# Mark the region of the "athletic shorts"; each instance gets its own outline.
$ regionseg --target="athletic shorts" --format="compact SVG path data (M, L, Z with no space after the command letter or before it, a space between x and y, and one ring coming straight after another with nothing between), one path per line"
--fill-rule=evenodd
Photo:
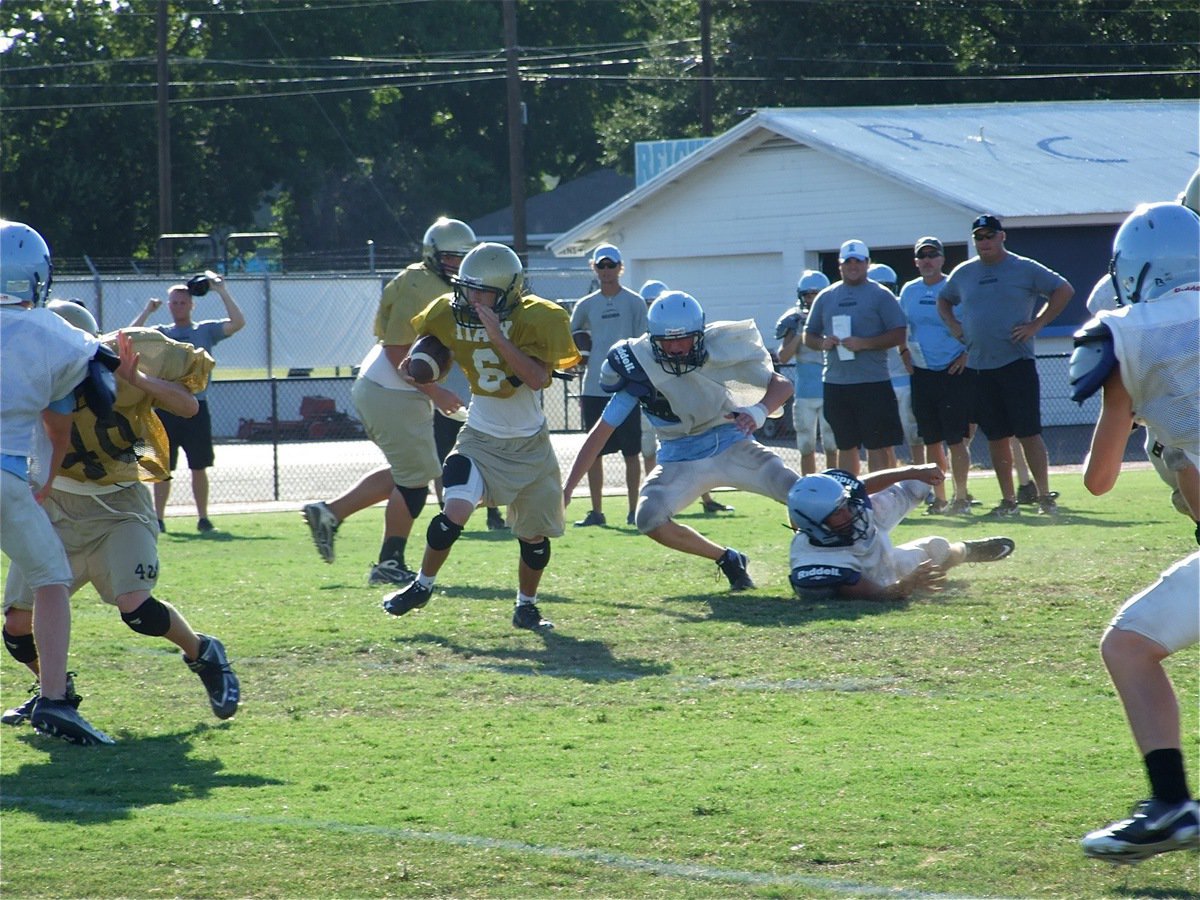
M10 572L21 567L31 587L43 587L56 584L69 585L71 581L71 569L63 546L56 534L45 509L36 502L28 480L12 472L0 468L0 550L10 561Z
M996 369L978 370L976 392L976 420L988 441L997 441L1012 437L1023 438L1041 434L1040 405L1040 386L1035 359L1021 359Z
M417 391L396 390L385 388L361 376L353 384L351 393L352 401L368 436L382 451L390 467L394 484L409 488L425 487L440 474L441 467L436 451L433 426L433 405L425 395Z
M824 414L832 429L837 450L850 450L861 447L872 451L896 446L904 443L904 435L895 395L890 381L846 385L825 383L824 388ZM833 448L826 446L826 452Z
M955 375L945 370L937 371L914 367L912 378L912 405L921 439L927 446L943 442L953 446L967 438L974 407L976 370L966 369Z
M793 399L792 412L797 448L801 454L815 453L818 443L818 426L820 430L820 440L825 446L825 453L833 452L833 443L832 430L823 415L823 398L797 398Z
M560 469L546 426L530 437L501 438L486 434L467 425L460 432L453 453L468 458L482 479L484 490L481 498L466 498L475 504L482 500L488 506L505 506L509 524L514 535L525 540L561 536L564 532L563 490ZM453 486L446 485L443 492L447 500L460 496Z
M641 416L631 413L613 432L600 452L601 456L618 452L627 457L636 456L642 453L642 439ZM609 401L609 397L585 396L580 397L582 413L585 429L589 430L600 418Z
M189 470L202 470L211 467L215 460L210 413L207 401L203 399L199 401L199 409L194 417L181 417L160 409L154 410L161 420L169 440L169 466L172 471L176 468L180 449L186 454Z
M45 504L47 514L66 551L72 575L69 591L73 594L90 581L106 604L115 604L118 596L141 590L151 592L156 585L159 566L157 551L158 526L151 493L145 485L139 483L108 494L82 495L53 489ZM10 567L4 591L4 608L33 609L33 591L19 566Z
M699 460L661 462L647 478L641 487L635 517L638 530L644 534L664 524L678 512L692 504L704 493L718 487L726 486L761 494L786 505L788 493L800 476L771 451L756 441L748 439L736 442L717 455Z
M904 444L909 446L923 442L920 437L912 401L912 384L903 386L893 385L893 389L904 436Z
M1110 623L1111 627L1134 632L1158 643L1172 653L1200 642L1200 550L1178 562L1164 572L1155 583L1128 600L1118 611Z

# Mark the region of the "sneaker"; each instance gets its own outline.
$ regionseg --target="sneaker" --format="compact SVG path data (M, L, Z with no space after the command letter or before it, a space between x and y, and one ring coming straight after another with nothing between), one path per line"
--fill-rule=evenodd
M334 540L340 523L328 504L324 502L306 504L300 512L310 530L313 542L321 558L327 563L331 564L335 561Z
M486 523L488 530L502 530L506 528L505 519L498 509L494 507L489 507L487 511Z
M938 515L947 513L950 507L950 503L944 500L936 500L927 505L925 512L926 515Z
M396 559L382 561L372 566L367 579L369 585L375 586L394 585L404 585L415 579L416 573L408 569Z
M1195 800L1170 803L1154 799L1139 802L1130 817L1088 834L1080 842L1086 856L1116 863L1133 864L1157 854L1176 850L1200 848L1200 808Z
M537 605L532 603L516 604L512 619L513 627L535 631L554 629L553 623L543 618Z
M18 726L27 722L40 695L39 685L36 681L30 688L30 697L21 704L0 714L0 723L13 726ZM75 692L73 677L75 672L67 672L65 700L77 709L83 698Z
M197 522L197 530L202 533L207 533L212 531L216 528L211 521L206 517L200 517Z
M1042 516L1056 517L1060 513L1056 502L1057 492L1051 492L1037 498L1038 509L1037 514Z
M1020 510L1018 505L1015 500L1002 500L998 506L994 508L986 514L986 518L1011 518L1020 516Z
M973 515L971 500L963 498L964 499L955 499L949 503L945 511L947 515L968 516Z
M184 660L190 670L198 675L206 689L213 712L219 719L228 719L236 713L240 697L240 684L229 663L224 646L217 638L200 634L200 655L193 661L184 656Z
M731 590L736 592L756 588L754 583L747 572L748 558L744 555L728 547L721 558L716 561L716 565L729 581Z
M424 586L414 579L403 589L385 597L382 603L383 609L391 615L400 616L414 609L424 607L428 602L431 596L432 588Z
M40 696L31 711L29 720L34 729L40 733L55 737L59 737L71 743L86 746L101 744L115 744L114 738L97 729L85 720L69 700L54 700Z
M713 499L709 500L702 500L702 505L704 513L713 514L723 512L733 512L734 508Z
M606 526L606 518L603 513L592 510L583 519L574 523L575 527Z
M1005 537L993 537L976 540L968 540L963 542L966 549L964 563L994 562L1003 559L1010 555L1015 550L1015 543L1012 539Z
M1017 490L1015 499L1018 504L1027 505L1035 505L1039 496L1037 487L1035 481L1031 481L1020 486Z

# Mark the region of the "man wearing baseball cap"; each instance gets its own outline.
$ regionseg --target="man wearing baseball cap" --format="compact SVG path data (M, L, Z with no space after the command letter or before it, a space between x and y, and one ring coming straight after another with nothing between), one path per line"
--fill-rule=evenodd
M988 440L990 454L1002 496L1001 503L988 514L994 517L1011 517L1019 515L1012 470L1013 456L1009 438L1015 436L1023 449L1038 492L1039 515L1056 516L1058 509L1048 482L1048 452L1041 436L1040 387L1035 358L1034 337L1062 313L1075 291L1064 277L1038 262L1007 251L1004 245L1006 235L999 217L983 213L971 225L977 255L954 268L938 298L938 312L953 335L967 346L969 368L977 372L976 395L977 421Z
M893 293L867 278L870 254L862 240L851 239L842 244L839 254L839 270L843 279L819 292L804 325L805 346L825 353L823 408L837 447L839 467L857 477L860 468L859 447L865 447L871 472L896 467L894 447L905 440L888 368L886 351L901 344L906 336L906 321Z

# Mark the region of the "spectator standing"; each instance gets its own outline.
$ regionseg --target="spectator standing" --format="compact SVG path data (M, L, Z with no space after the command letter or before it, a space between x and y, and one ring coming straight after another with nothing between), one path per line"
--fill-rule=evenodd
M1059 510L1049 488L1047 450L1041 434L1040 387L1036 365L1034 337L1059 316L1075 292L1064 277L1036 261L1005 250L1006 233L996 215L983 214L971 223L977 255L953 269L937 300L939 313L952 333L967 345L969 367L976 371L976 420L986 436L1002 499L989 515L997 518L1020 515L1013 482L1013 461L1009 437L1019 439L1038 490L1039 515L1056 516Z
M167 303L173 324L152 326L175 341L191 344L211 354L215 345L241 330L245 325L244 315L229 292L223 277L209 269L202 278L193 278L186 284L176 284L169 289ZM184 418L160 409L159 414L170 442L169 465L172 472L176 469L180 448L186 454L197 513L197 530L205 534L215 528L208 517L209 487L208 470L215 462L211 419L206 388L197 395L200 410L194 417ZM216 293L224 304L226 318L194 322L195 298L205 296L210 290ZM171 488L170 478L154 483L154 500L159 529L165 531L165 511ZM140 327L161 305L161 300L152 297L131 323L131 327Z
M1155 431L1165 446L1184 452L1190 465L1178 472L1178 484L1194 520L1200 513L1200 385L1200 216L1175 202L1140 205L1122 225L1114 239L1113 276L1122 308L1101 313L1078 332L1070 366L1072 398L1080 402L1101 389L1101 409L1083 471L1084 486L1096 496L1108 492L1118 479L1130 430L1136 419ZM1130 816L1087 834L1081 841L1085 855L1116 863L1134 863L1159 853L1200 847L1200 808L1194 800L1186 776L1178 699L1163 664L1168 655L1200 642L1200 553L1193 553L1165 570L1156 582L1131 598L1119 609L1101 638L1101 654L1121 701L1148 777L1152 797L1139 803Z
M953 515L972 515L968 491L970 457L968 447L974 395L974 371L967 368L967 349L950 331L938 312L937 298L945 284L943 244L937 237L925 236L914 244L914 263L920 276L906 283L900 292L900 304L908 324L908 338L902 360L911 372L911 395L914 414L929 460L952 473L953 493L951 501L942 509L932 508L931 512L945 511ZM949 447L949 467L944 446Z
M405 564L406 544L416 519L427 501L429 485L440 473L434 431L434 407L451 414L463 406L458 396L440 384L418 385L401 377L397 370L417 336L411 320L436 299L448 293L463 258L477 244L474 232L462 221L441 217L430 226L423 237L421 260L408 266L384 286L374 324L375 343L363 360L352 389L352 399L369 438L381 449L389 465L366 474L346 492L330 501L307 504L301 509L319 553L327 563L333 563L335 531L346 517L386 499L384 532L377 562L370 568L367 578L370 585L401 585L416 576Z
M819 292L830 285L829 279L820 271L806 269L797 281L797 304L781 316L776 325L776 339L781 341L777 356L780 365L791 363L790 372L794 389L793 402L793 421L797 445L801 458L801 474L805 475L817 473L816 451L819 429L827 463L832 469L837 467L837 451L833 446L832 431L824 417L822 371L824 364L823 352L806 347L803 338L803 328L812 305Z
M479 503L506 504L509 524L519 542L518 589L512 626L537 631L553 628L537 606L537 591L550 555L550 539L564 532L561 477L540 398L555 369L575 367L582 359L572 339L567 313L557 304L524 292L525 271L514 251L497 243L481 243L463 259L452 296L440 298L412 320L418 334L432 334L451 350L468 378L472 394L466 422L442 468L445 499L444 509L429 522L420 573L403 589L384 598L383 609L396 617L428 604L436 578L470 516ZM400 370L407 377L407 360Z
M581 394L584 427L590 429L600 417L609 398L600 386L600 368L610 349L619 341L644 334L647 326L646 303L639 294L621 285L620 277L624 270L620 250L607 243L596 248L592 255L591 265L600 287L579 301L571 312L571 332L589 332L592 350L588 356ZM639 464L642 442L640 417L631 416L615 431L588 473L588 480L591 508L586 516L575 525L581 527L607 524L602 508L604 478L602 456L620 451L624 461L628 504L627 523L633 525L641 474Z
M781 407L792 394L791 384L775 371L753 320L707 324L702 307L690 294L669 290L661 294L648 311L649 333L617 344L605 360L605 388L613 397L581 446L565 484L562 502L569 504L573 490L616 429L640 405L659 436L658 465L642 487L635 515L638 530L665 547L713 560L736 592L753 588L744 553L718 545L672 517L713 487L727 485L784 501L797 476L780 458L752 438L771 412Z
M894 295L882 286L868 279L869 251L863 241L851 239L842 244L839 254L839 269L843 279L822 291L816 298L805 324L805 344L811 349L824 351L824 414L832 429L842 468L857 476L859 469L859 447L866 447L869 468L873 471L895 467L894 447L905 439L888 371L887 351L905 340L905 320Z

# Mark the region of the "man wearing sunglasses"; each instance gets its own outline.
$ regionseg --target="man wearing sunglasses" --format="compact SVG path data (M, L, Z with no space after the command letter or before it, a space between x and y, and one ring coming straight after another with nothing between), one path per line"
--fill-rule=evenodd
M1061 314L1074 294L1074 289L1064 277L1038 262L1007 251L1004 245L1006 235L999 218L989 214L977 216L971 227L977 255L953 269L937 300L939 314L953 335L967 345L968 367L976 372L976 418L988 441L992 462L1002 495L1001 503L988 514L993 518L1019 516L1013 477L1013 455L1009 438L1015 436L1024 450L1038 493L1038 513L1054 517L1059 512L1048 482L1048 452L1041 436L1040 391L1034 348L1035 335Z

